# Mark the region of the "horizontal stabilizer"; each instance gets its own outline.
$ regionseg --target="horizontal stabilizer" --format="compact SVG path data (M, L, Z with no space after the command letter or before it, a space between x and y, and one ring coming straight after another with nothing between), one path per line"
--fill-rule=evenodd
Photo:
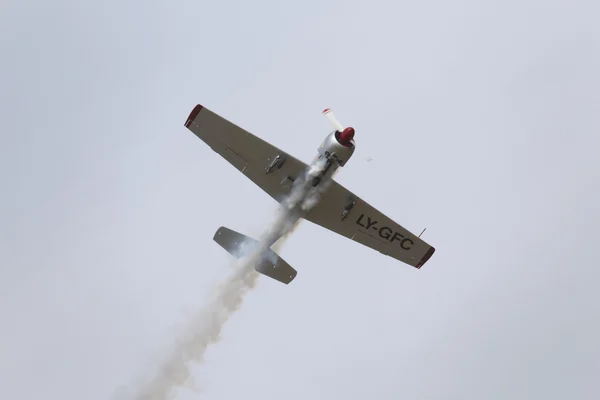
M271 249L267 249L254 267L255 270L260 273L285 284L289 284L297 275L297 271ZM259 245L258 241L225 227L220 227L216 232L213 239L216 242L233 256L239 259L248 255Z

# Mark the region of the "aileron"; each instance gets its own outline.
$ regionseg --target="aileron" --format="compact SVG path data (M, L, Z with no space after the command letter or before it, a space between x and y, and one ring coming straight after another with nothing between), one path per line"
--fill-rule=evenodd
M278 202L289 193L290 187L284 184L288 177L296 177L303 173L308 166L282 150L270 144L238 126L221 117L215 113L201 106L196 106L186 121L186 127L245 175Z
M306 215L305 219L405 263L414 267L419 268L423 266L435 251L433 247L344 187L333 180L330 187L323 195L319 203Z

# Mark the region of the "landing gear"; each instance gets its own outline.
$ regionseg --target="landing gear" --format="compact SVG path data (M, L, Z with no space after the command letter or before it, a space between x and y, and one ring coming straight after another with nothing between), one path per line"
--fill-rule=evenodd
M354 206L356 202L356 201L354 198L350 197L347 201L341 214L341 219L342 221L347 217Z
M279 169L282 167L285 162L285 157L281 157L280 155L277 155L267 166L265 169L265 173L268 174L275 168Z

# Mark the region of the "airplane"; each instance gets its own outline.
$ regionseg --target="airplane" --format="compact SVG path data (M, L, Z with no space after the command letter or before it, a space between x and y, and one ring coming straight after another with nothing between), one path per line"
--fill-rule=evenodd
M349 161L355 151L354 128L342 126L330 109L325 109L322 113L336 129L327 135L317 150L317 155L309 165L254 135L198 103L194 108L184 124L188 129L280 204L282 205L295 186L304 181L308 187L316 188L326 185L315 205L307 211L298 210L297 218L306 220L416 268L420 269L434 254L435 248L394 221L334 180L332 175ZM287 285L297 276L297 271L270 248L281 236L276 235L267 241L264 250L269 254L255 265L255 271ZM246 241L255 247L259 241L222 226L215 233L213 240L235 257L240 258L249 253L239 249L239 243ZM308 180L306 172L318 164L322 167Z

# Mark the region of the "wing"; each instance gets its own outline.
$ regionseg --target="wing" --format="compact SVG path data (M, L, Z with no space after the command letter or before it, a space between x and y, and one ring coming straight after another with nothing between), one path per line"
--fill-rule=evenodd
M301 161L234 124L201 105L197 105L190 114L185 124L186 127L235 167L278 202L286 196L290 191L293 180L306 170L307 165Z
M435 248L419 238L332 179L331 185L323 194L318 204L305 216L307 220L412 266L420 269L435 252Z

